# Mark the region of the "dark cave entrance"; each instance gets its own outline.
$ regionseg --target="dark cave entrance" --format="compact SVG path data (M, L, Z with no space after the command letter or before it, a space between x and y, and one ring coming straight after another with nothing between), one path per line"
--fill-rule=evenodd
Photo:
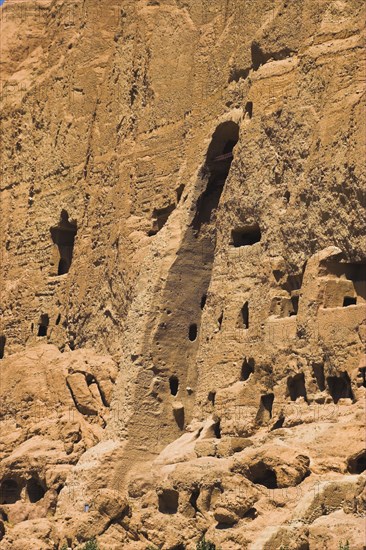
M18 501L21 497L21 488L15 479L6 479L1 483L0 490L0 504L13 504Z
M351 383L349 376L347 372L343 372L338 376L331 376L327 377L327 384L332 398L335 404L342 398L348 398L353 400L354 398L352 390Z
M249 379L250 375L254 373L254 369L255 363L253 358L248 358L250 359L245 358L242 365L240 379L241 381L245 381Z
M57 272L57 276L63 275L68 273L72 262L75 237L77 233L77 225L75 221L69 221L69 216L66 210L62 210L60 217L60 220L57 226L51 228L51 235L53 243L57 245L59 258L58 257Z
M255 224L256 225L241 227L243 228L237 228L231 231L231 245L236 248L244 246L250 246L257 243L261 241L261 231L259 225Z
M37 480L33 478L31 478L27 483L27 494L29 499L31 503L35 503L42 499L43 498L45 494L45 490Z
M249 327L249 303L245 302L240 311L237 322L237 328L242 329L248 329Z
M42 314L40 318L40 320L38 324L39 325L38 332L38 337L43 337L47 336L47 334L49 323L49 318L48 314Z
M176 396L178 392L179 386L179 380L177 376L174 375L170 377L169 382L170 389L171 395Z
M158 508L160 513L167 514L176 514L178 510L179 499L179 495L178 491L171 489L164 489L158 496Z
M269 489L274 489L278 488L277 477L276 472L272 468L268 466L263 462L259 460L259 462L250 466L248 474L248 478L255 484L262 485Z
M362 451L357 455L348 459L348 469L349 473L354 474L359 474L363 473L366 469L366 451Z
M292 401L296 401L297 398L302 397L307 401L307 396L305 384L305 378L303 373L299 373L292 377L290 376L287 381L287 385L289 396Z

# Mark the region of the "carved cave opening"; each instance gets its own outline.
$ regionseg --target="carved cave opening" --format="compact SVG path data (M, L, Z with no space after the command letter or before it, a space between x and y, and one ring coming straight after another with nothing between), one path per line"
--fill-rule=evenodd
M350 378L347 372L343 372L338 376L327 376L327 382L328 388L334 403L338 403L339 400L345 398L354 399L351 384Z
M238 317L236 325L238 329L248 329L249 327L249 305L248 301L246 302L245 302L240 311Z
M214 211L216 210L219 203L225 182L228 176L233 158L233 150L239 138L239 129L236 123L230 121L220 125L216 130L214 134L207 154L205 166L203 172L209 175L205 191L202 193L197 202L196 213L192 222L192 226L196 235L198 235L202 225L210 222Z
M57 275L60 276L68 273L72 262L75 237L77 233L77 224L75 221L69 220L69 216L66 210L62 210L59 223L50 229L52 240L57 247L58 251L58 256Z
M9 478L2 481L0 488L0 504L13 504L21 499L21 488L17 481L14 479Z
M40 482L33 478L31 478L31 479L27 481L27 485L26 488L28 497L31 503L35 503L42 499L45 495L45 491Z
M357 303L357 297L345 296L343 300L343 307L346 307L350 306L358 304Z
M169 383L171 395L176 396L178 392L179 386L179 380L177 376L174 375L169 378Z
M178 509L179 499L179 495L178 491L171 489L164 489L159 493L158 498L158 508L160 513L172 515L177 513Z
M254 373L254 369L255 363L253 358L248 358L250 359L245 358L242 365L241 370L240 381L244 381L248 380L250 376Z
M197 339L198 329L197 325L198 324L194 323L189 326L189 331L188 333L189 339L192 343L193 342Z
M260 228L258 224L254 224L254 225L233 229L231 233L231 242L230 244L236 248L246 246L250 246L260 242L261 238L261 232Z
M40 319L38 325L38 337L43 337L47 336L47 333L49 325L49 318L48 314L41 314Z
M307 402L307 396L305 384L305 378L304 373L299 373L294 376L290 376L287 381L287 387L289 396L292 401L296 401L299 397L303 397Z

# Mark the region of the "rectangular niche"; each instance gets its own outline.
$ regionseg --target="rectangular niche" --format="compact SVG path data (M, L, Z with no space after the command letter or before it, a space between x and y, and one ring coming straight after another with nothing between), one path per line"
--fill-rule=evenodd
M248 226L244 226L240 228L233 229L231 233L231 240L230 244L236 248L244 246L250 246L261 241L261 232L260 228L258 224Z

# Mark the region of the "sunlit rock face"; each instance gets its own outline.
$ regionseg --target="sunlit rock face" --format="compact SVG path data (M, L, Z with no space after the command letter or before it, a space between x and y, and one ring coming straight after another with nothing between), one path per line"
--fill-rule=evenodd
M194 549L202 536L224 550L317 549L363 546L364 430L366 281L364 128L364 2L358 1L299 0L295 2L203 0L118 1L0 0L1 49L0 96L1 161L0 165L1 253L0 396L0 549L31 550L78 549L95 536L101 549Z

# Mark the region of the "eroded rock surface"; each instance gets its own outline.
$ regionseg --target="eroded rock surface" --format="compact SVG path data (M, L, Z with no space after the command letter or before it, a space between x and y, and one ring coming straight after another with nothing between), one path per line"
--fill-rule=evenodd
M244 1L204 0L87 0L83 2L6 0L1 8L1 190L0 475L0 550L60 550L64 544L76 550L95 536L102 550L136 549L193 550L202 535L224 550L337 549L348 540L351 550L363 547L366 458L364 440L366 305L364 119L364 2L357 0Z

